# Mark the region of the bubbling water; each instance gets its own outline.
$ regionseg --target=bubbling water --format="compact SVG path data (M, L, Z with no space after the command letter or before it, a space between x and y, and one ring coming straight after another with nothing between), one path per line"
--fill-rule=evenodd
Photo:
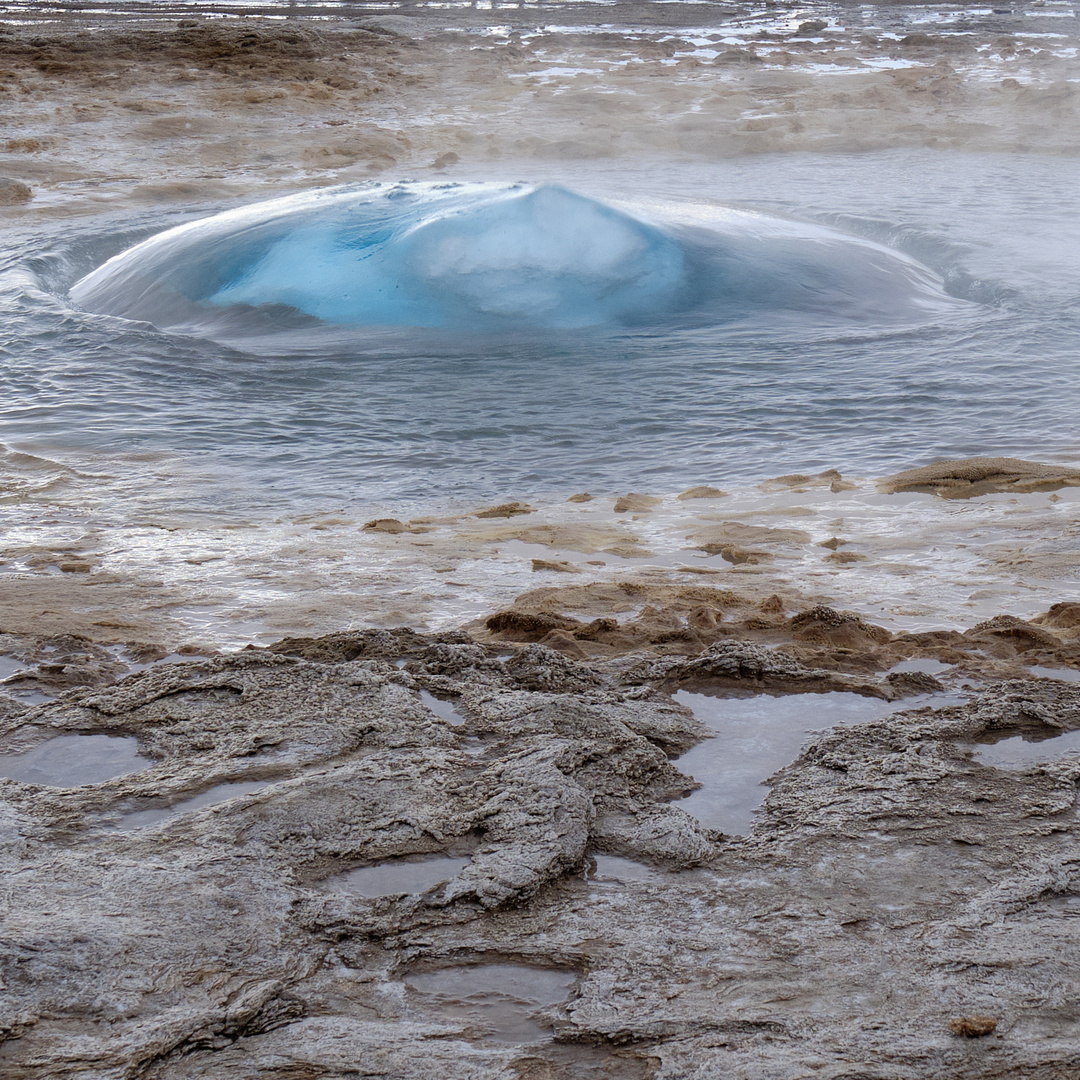
M315 333L324 326L430 328L487 332L555 331L593 327L703 326L764 314L771 319L794 313L849 320L914 320L956 305L935 273L904 254L831 228L703 203L617 203L586 197L558 185L436 184L356 185L303 194L226 212L163 232L113 258L73 286L71 299L89 311L153 323L156 327L224 340L286 332Z
M549 185L519 194L478 199L475 205L426 219L389 236L378 230L354 234L334 224L306 224L274 245L255 265L209 298L216 305L283 303L333 324L439 326L513 321L536 327L566 328L642 320L674 309L685 286L684 258L680 248L661 232L592 199Z

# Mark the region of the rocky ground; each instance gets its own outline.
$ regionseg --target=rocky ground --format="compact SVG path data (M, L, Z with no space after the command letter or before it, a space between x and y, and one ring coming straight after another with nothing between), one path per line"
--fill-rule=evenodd
M68 659L76 687L36 706L8 697L1 747L9 756L73 733L133 737L146 761L140 772L68 789L0 779L6 912L2 940L2 1074L15 1078L358 1077L538 1078L1067 1077L1077 1072L1078 877L1076 792L1080 758L1067 752L1026 768L991 767L974 757L980 745L1015 736L1043 741L1080 728L1080 687L1028 671L1032 661L1076 670L1080 606L1062 603L1032 623L1005 617L959 632L896 634L827 608L786 615L773 603L717 621L730 596L708 588L660 598L636 628L516 605L473 635L367 631L285 640L270 648L157 664L122 678L89 641L21 641L22 655ZM875 722L823 731L776 777L752 834L734 837L704 828L677 804L695 785L671 761L711 732L670 696L677 687L756 694L843 691L896 701L898 710ZM366 898L345 886L348 871L434 855L457 856L462 867L426 892ZM134 827L131 816L239 782L244 793ZM67 670L55 659L8 685L17 694ZM886 671L902 658L939 659L939 675ZM519 994L486 993L486 980L515 976ZM936 709L931 695L949 686L969 702ZM588 874L599 855L624 859L615 875ZM527 987L559 977L562 992L531 999Z
M764 5L517 4L401 7L390 16L355 6L288 8L283 17L227 16L228 9L119 5L113 13L27 4L0 28L0 98L7 122L0 143L0 202L19 212L86 214L120 203L192 203L378 176L469 175L476 167L650 156L701 161L775 151L844 151L923 146L962 150L1074 153L1080 144L1080 89L1076 86L1076 19L1058 4L1036 2L1021 11L955 8Z
M15 1080L414 1078L529 1080L1072 1078L1078 1074L1078 757L1067 750L1020 769L984 763L978 749L1010 737L1051 743L1080 727L1080 607L1063 599L1034 618L978 618L962 629L905 631L841 609L846 577L806 580L783 560L794 547L830 574L861 574L859 544L831 522L821 536L718 515L679 540L740 574L715 585L715 568L649 572L630 564L594 581L565 552L643 559L650 497L626 495L619 526L533 525L525 512L465 523L435 554L517 539L553 549L531 567L544 584L453 634L356 630L226 654L154 632L159 592L97 573L96 549L37 552L57 573L26 574L4 599L0 749L4 769L61 735L134 739L142 769L75 787L0 778L0 1073ZM0 26L0 202L9 221L159 202L185 205L384 174L440 177L486 162L655 154L667 157L902 146L1074 153L1080 128L1071 23L1060 39L1031 37L1025 14L908 27L899 5L876 28L856 27L844 9L711 12L682 4L687 14L608 33L575 14L365 15L340 20L66 15ZM718 694L808 694L808 726L824 729L774 778L755 829L743 837L705 829L678 804L696 785L673 761L712 732L671 694L686 688ZM894 491L1030 494L1076 481L998 466L895 479ZM353 871L438 856L463 864L430 890L367 898L346 884ZM1033 565L1053 583L1074 572L1075 556L1024 544L995 555L998 578ZM838 691L893 703L895 711L873 722L833 728L824 694ZM396 551L442 526L382 519L363 536ZM843 477L786 478L785 493L819 488L843 498ZM935 674L893 668L912 659L943 665Z

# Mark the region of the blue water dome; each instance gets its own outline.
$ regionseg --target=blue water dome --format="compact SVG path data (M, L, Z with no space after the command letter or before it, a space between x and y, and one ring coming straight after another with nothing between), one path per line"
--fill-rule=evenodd
M674 310L684 289L685 268L682 248L659 230L605 204L554 185L546 185L431 218L390 233L358 233L329 222L304 224L272 245L261 258L208 298L216 306L284 304L327 322L352 325L406 325L428 327L489 327L572 328L644 321Z
M465 340L470 334L559 333L591 328L601 333L720 326L750 321L769 328L784 320L863 324L937 318L959 303L944 293L940 276L904 254L818 223L803 222L707 202L601 200L554 185L487 183L373 183L306 192L223 212L166 230L120 253L73 285L69 295L84 309L248 347L316 350L349 340L356 346L424 330L424 339Z

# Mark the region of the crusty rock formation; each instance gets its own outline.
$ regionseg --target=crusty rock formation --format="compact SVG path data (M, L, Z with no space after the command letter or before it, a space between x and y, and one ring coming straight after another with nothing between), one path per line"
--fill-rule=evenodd
M25 749L63 732L136 736L148 768L116 779L67 790L0 779L6 913L0 951L0 1073L15 1080L376 1076L460 1080L858 1076L920 1080L928 1076L1061 1078L1080 1066L1075 1035L1080 939L1068 915L1080 907L1076 788L1080 758L1065 753L1024 769L993 768L975 757L979 744L1016 736L1039 740L1080 729L1080 687L1041 678L996 683L963 706L918 709L822 733L776 777L752 835L729 837L703 829L676 802L695 785L671 761L710 732L658 688L680 680L740 680L740 690L815 689L823 673L754 643L724 642L695 657L625 658L586 665L537 643L500 658L490 645L371 630L151 668L110 686L71 691L2 722L0 752ZM516 1037L421 989L424 974L516 970L565 973L566 998L533 1010L531 1034ZM469 859L450 879L418 894L367 899L345 887L345 871L430 854ZM640 872L588 880L583 873L595 853L635 860ZM182 805L221 783L262 784L211 806ZM168 805L174 814L136 829L127 815ZM808 719L828 729L827 697L808 695ZM421 693L454 703L456 721L432 712Z
M886 494L907 491L927 491L949 498L966 498L1000 491L1019 492L1044 491L1080 485L1080 471L1066 466L1047 464L1006 457L974 457L962 459L940 461L930 465L901 472L880 480L877 487Z

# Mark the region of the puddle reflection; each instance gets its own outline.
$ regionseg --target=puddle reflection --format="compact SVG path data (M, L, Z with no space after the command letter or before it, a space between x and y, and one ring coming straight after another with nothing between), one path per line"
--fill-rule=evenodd
M838 724L857 724L877 719L901 708L911 707L911 703L894 703L845 692L775 696L761 695L719 697L679 690L674 699L687 707L716 733L716 737L698 744L675 762L680 771L700 782L704 786L676 804L708 827L732 834L748 834L754 822L754 814L768 793L764 780L797 757L811 732Z
M592 857L592 864L589 868L587 876L591 881L620 883L635 882L654 882L667 875L653 867L622 857L598 854Z
M146 769L153 764L152 760L139 755L137 738L97 734L58 736L28 751L18 754L0 755L0 776L28 783L68 788L97 783Z
M374 898L406 894L419 894L450 880L472 861L470 857L437 856L410 860L395 860L358 868L344 875L340 884L346 889L366 898Z
M936 659L930 658L920 658L901 662L890 669L888 673L919 673L931 675L936 675L947 670L952 666Z
M1027 667L1027 670L1030 674L1059 681L1074 682L1080 681L1080 670L1072 668L1054 668L1038 665Z
M260 790L268 786L269 781L250 781L218 784L191 798L167 806L138 810L124 814L116 825L110 827L120 831L129 831L150 826L180 816L193 810L223 802L235 797Z
M974 758L983 764L999 768L1020 768L1054 759L1068 752L1080 750L1080 729L1035 741L1022 739L1019 735L986 744L980 744Z
M551 1038L551 1027L535 1015L540 1009L562 1003L568 998L577 979L576 972L520 964L492 963L443 968L406 974L402 980L412 992L415 1006L431 1018L464 1023L487 1040L510 1044L533 1043Z
M440 717L452 725L459 726L465 722L465 717L456 709L454 701L438 698L426 691L420 690L420 699L423 705Z

